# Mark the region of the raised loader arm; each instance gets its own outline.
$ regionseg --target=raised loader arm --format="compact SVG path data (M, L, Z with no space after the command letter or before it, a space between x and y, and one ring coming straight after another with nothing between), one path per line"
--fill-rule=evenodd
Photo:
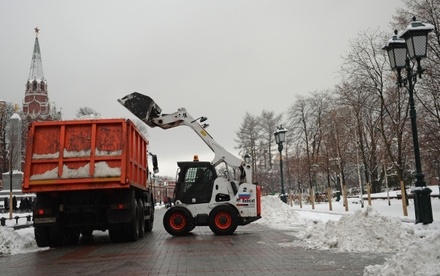
M185 125L193 129L202 140L207 144L210 149L214 152L215 156L211 163L216 165L223 161L233 167L244 169L246 176L246 182L251 184L252 174L250 165L245 163L240 159L226 150L212 138L212 137L199 122L199 119L203 118L203 117L195 119L187 112L185 108L180 108L175 112L171 114L161 114L162 110L150 97L136 92L134 92L118 100L120 103L141 120L151 127L155 127L157 126L163 129L167 129Z

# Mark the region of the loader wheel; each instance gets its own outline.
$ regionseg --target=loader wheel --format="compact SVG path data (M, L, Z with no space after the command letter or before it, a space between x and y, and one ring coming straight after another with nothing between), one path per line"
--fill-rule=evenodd
M233 207L226 205L222 205L217 207L212 210L209 216L208 223L211 230L217 235L231 235L236 229L238 225L238 215L236 211Z
M166 212L164 216L163 223L164 227L168 233L174 236L180 236L187 235L191 229L191 216L188 210L184 208L178 207L173 207Z
M38 246L39 247L46 247L50 245L50 239L49 228L44 226L35 226L34 229L35 239Z

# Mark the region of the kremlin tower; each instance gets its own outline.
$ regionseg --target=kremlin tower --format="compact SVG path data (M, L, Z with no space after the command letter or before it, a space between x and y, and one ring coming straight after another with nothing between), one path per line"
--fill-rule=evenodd
M28 123L35 121L49 121L61 119L61 112L52 109L49 101L47 80L44 78L41 54L38 37L39 30L36 26L35 31L36 36L34 46L29 76L26 84L25 97L23 101L23 115Z

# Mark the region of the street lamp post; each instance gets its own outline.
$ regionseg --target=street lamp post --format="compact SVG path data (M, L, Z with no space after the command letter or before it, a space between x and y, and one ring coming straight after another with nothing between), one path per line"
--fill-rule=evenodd
M285 141L285 136L287 131L281 124L274 133L276 143L278 144L278 148L280 155L280 169L281 179L280 177L281 183L281 197L280 195L281 200L285 203L287 203L287 197L285 193L284 187L283 174L283 167L282 156L283 144Z
M417 80L418 75L421 79L424 69L421 68L420 60L426 57L427 47L428 33L434 29L433 25L417 21L414 16L412 21L408 26L405 31L398 35L396 30L394 35L382 49L387 50L390 61L391 69L397 71L398 83L400 87L408 85L410 113L415 161L416 165L414 199L416 223L422 222L424 224L432 223L433 218L430 194L433 191L427 187L422 172L416 118L416 113L414 101L414 86ZM416 72L413 72L413 66L410 61L416 62L417 68ZM406 78L402 78L401 73L402 68L406 70Z

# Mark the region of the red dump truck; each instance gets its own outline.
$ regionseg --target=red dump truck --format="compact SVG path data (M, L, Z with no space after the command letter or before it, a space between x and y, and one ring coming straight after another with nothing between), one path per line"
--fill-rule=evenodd
M143 236L145 232L152 230L154 217L154 205L148 179L148 142L131 121L123 119L92 119L66 121L38 122L31 124L28 134L23 184L21 189L25 193L36 193L36 200L33 210L33 220L36 241L39 247L49 246L53 247L78 242L80 234L90 238L94 230L109 231L111 242L134 241ZM153 160L153 164L156 170L158 160Z

